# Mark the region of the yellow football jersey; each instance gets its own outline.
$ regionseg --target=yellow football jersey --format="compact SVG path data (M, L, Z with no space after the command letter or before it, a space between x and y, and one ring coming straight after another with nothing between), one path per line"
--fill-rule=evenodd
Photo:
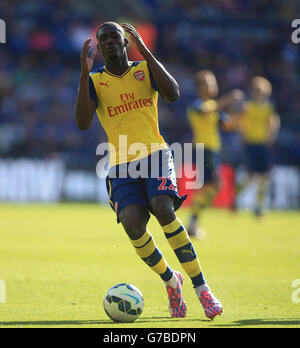
M154 88L155 86L149 70L146 61L139 61L137 62L130 62L130 66L121 76L113 74L107 70L105 66L90 74L90 95L97 105L97 115L107 135L110 149L110 166L122 163L130 162L147 156L156 151L167 147L165 142L159 131L157 101L158 103L158 91Z
M215 103L214 99L203 102L199 99L197 99L192 106L188 107L187 112L188 119L193 133L193 143L203 143L205 149L210 150L215 152L219 152L221 147L221 142L219 129L219 125L220 117L218 112L213 112L205 113L200 110L204 106L203 104Z
M245 105L245 111L241 118L241 131L244 139L246 143L253 144L266 144L269 140L270 127L269 126L270 122L270 118L274 113L274 109L272 104L268 101L263 103L259 103L252 101L248 101Z

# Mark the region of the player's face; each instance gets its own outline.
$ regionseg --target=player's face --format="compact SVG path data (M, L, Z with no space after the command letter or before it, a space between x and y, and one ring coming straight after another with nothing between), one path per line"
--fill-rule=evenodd
M98 45L98 49L102 54L105 59L117 59L121 58L124 54L126 50L127 44L128 46L128 41L125 37L124 33L117 26L111 25L106 25L102 28L101 28L97 35Z
M258 101L263 100L268 96L263 86L258 83L254 84L253 83L251 91L252 97L253 99Z
M213 98L217 96L218 94L218 85L215 77L213 76L215 75L208 75L204 76L200 77L202 78L197 79L196 83L197 87L197 91L200 96L207 98Z

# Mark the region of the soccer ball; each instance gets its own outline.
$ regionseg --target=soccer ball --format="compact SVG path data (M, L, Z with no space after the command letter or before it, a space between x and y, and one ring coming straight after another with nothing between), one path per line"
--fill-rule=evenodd
M144 306L144 300L142 294L139 289L134 286L130 284L124 283L120 283L110 288L106 294L103 303L104 309L109 318L116 322L132 322L136 320L141 314Z

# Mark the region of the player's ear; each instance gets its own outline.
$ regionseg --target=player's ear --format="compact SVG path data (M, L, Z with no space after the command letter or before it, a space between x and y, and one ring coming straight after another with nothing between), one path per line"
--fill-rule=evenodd
M129 45L129 41L125 36L124 41L125 48L126 47L130 46Z
M97 45L98 52L101 53L101 49L99 43Z

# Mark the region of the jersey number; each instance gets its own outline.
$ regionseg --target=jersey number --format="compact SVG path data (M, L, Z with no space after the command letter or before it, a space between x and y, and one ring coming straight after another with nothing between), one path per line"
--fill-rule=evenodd
M166 186L167 180L167 178L165 177L159 177L158 180L161 180L161 183L158 188L159 192L161 190L172 190L176 191L176 188L174 184L172 184L168 187Z

